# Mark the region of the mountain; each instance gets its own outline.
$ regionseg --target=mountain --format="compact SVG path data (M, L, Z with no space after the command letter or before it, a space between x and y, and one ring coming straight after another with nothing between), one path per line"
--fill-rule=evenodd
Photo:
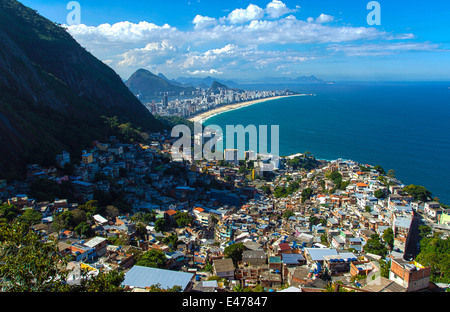
M212 85L211 83L210 91L216 92L222 90L229 90L231 89L227 86L219 82L215 81L213 81Z
M156 96L163 95L161 94L166 93L176 95L180 94L182 92L188 93L196 90L195 88L189 87L184 87L179 85L175 85L168 80L163 74L156 75L147 70L143 69L140 69L133 73L130 77L125 83L129 90L138 97L142 102Z
M0 0L0 167L0 177L7 178L24 176L25 163L53 164L56 155L64 149L74 154L73 158L77 157L82 148L89 146L92 140L105 138L113 132L106 124L102 116L112 117L117 116L119 123L129 123L133 126L149 131L160 131L166 127L153 116L129 90L118 75L109 67L89 53L74 40L66 30L15 0Z

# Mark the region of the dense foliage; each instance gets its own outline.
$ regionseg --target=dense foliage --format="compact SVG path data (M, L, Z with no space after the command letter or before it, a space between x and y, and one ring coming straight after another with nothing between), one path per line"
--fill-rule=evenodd
M303 156L297 156L292 159L287 160L287 165L292 167L295 170L303 169L309 171L318 168L320 164L320 162L318 161L312 156L306 152Z
M415 185L408 185L410 186L406 186L403 190L405 190L403 191L414 197L415 200L426 201L431 198L432 194L432 193L425 188L426 187Z
M0 264L0 291L15 292L88 292L94 291L103 292L113 292L122 290L121 283L124 277L123 273L115 271L107 272L100 271L98 275L88 278L85 271L82 272L83 278L79 285L70 285L66 283L67 278L70 272L67 268L69 259L60 255L56 241L52 240L45 240L38 234L33 231L27 224L16 221L14 222L0 222Z
M421 240L420 247L420 252L416 259L422 265L431 267L431 281L434 282L450 283L450 238L442 239L438 233L433 236L429 237L425 237Z
M244 243L235 243L226 247L224 251L224 255L228 258L231 258L236 267L238 262L242 261L242 255L246 248L245 247L243 244Z

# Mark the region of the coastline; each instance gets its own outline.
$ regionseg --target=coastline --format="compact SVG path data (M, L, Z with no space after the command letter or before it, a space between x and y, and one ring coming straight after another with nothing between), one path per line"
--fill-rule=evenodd
M212 117L217 115L244 107L265 102L279 99L284 98L300 96L306 96L306 94L296 94L292 95L286 95L271 97L260 99L242 102L236 103L223 106L201 113L198 115L188 118L189 121L196 122L203 122Z

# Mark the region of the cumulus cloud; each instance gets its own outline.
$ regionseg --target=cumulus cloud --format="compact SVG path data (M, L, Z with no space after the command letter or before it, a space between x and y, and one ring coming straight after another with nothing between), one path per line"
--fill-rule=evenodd
M317 19L316 17L316 22L319 23L328 23L334 20L334 17L329 15L325 14L322 13Z
M149 38L163 38L168 36L172 33L177 31L177 29L166 24L162 26L147 22L132 23L127 21L123 22L119 22L112 25L107 23L96 26L88 26L83 24L67 26L68 31L75 37L89 39L96 43L121 42L139 42L145 40L149 40Z
M201 70L187 71L188 74L193 75L206 75L204 74L213 75L219 75L224 73L214 69L210 69L208 70Z
M273 0L273 1L267 4L265 11L268 16L272 18L278 18L287 14L296 12L301 8L298 4L295 9L289 9L286 5L286 4L281 1L277 0Z
M251 4L245 9L236 9L231 12L228 16L228 20L233 24L239 24L248 22L254 20L261 19L264 15L264 10L258 6L253 4Z
M145 66L149 64L163 64L177 56L179 53L178 49L174 46L170 44L168 40L164 40L160 42L153 42L149 43L143 48L133 49L121 54L122 59L118 63L119 66Z
M193 21L193 23L197 29L200 28L206 27L213 26L217 24L217 20L214 18L206 16L196 15Z
M193 75L226 73L232 71L252 71L256 68L272 70L291 69L299 64L327 56L331 53L349 56L378 55L408 51L420 51L437 48L430 43L424 44L408 42L415 38L413 34L403 34L389 33L374 27L357 27L332 23L334 17L324 13L315 18L311 17L305 20L299 19L294 14L300 7L290 8L280 0L271 0L264 8L251 4L246 8L232 10L228 15L217 18L200 15L193 17L191 29L181 30L168 24L160 25L144 21L139 23L123 22L95 26L79 25L65 26L70 34L82 45L123 75L140 67L152 68L164 73L177 75L184 73ZM406 42L393 44L388 42L401 40ZM385 44L374 44L375 40ZM289 50L284 49L289 44Z

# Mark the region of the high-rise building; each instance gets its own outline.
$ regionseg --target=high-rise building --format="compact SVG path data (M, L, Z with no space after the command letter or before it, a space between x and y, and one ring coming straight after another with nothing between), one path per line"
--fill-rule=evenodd
M167 108L168 106L168 96L169 95L165 94L164 93L163 100L162 104L163 108Z
M236 166L239 166L239 161L238 150L236 149L225 149L224 152L224 160L228 162L232 163Z

